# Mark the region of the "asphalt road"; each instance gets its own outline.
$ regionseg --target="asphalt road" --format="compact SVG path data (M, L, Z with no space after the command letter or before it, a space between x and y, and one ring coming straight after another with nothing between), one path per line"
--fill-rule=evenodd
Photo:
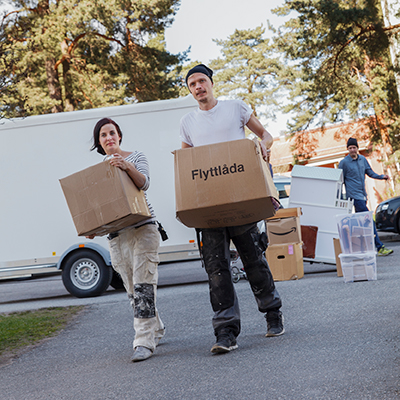
M132 312L124 292L111 290L96 299L75 299L54 289L50 298L13 299L5 298L4 283L0 284L0 311L23 308L32 303L33 307L64 304L88 304L84 312L66 329L59 335L46 341L0 369L0 397L7 400L74 399L273 399L400 399L399 363L400 317L399 303L400 275L399 257L400 241L386 243L396 251L392 256L378 258L378 281L345 283L331 269L318 265L306 265L306 276L298 281L276 282L283 300L286 334L276 338L265 338L266 324L262 315L258 312L247 281L241 281L236 285L242 313L242 332L238 339L239 349L225 355L211 355L210 349L214 341L211 325L212 310L209 304L207 284L203 282L180 285L162 284L158 291L158 308L167 328L167 334L151 359L141 363L131 363L132 323ZM160 266L160 282L164 271L170 277L172 272L185 278L205 275L200 265L193 263ZM30 286L32 281L6 283L15 289ZM53 286L58 284L59 277L47 278ZM46 281L37 280L35 285L49 285Z

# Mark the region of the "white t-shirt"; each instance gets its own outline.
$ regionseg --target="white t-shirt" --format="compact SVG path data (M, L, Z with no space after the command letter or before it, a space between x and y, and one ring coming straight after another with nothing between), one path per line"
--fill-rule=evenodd
M218 103L211 110L205 111L198 109L191 112L183 117L180 122L180 136L182 141L193 147L230 141L237 140L245 138L245 132L244 127L248 122L252 114L252 110L242 100L226 100L224 101L218 100Z

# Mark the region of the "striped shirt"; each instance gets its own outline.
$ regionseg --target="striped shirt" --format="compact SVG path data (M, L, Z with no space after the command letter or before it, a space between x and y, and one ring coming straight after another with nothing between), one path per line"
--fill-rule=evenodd
M138 227L144 224L152 221L156 221L156 216L154 210L152 206L148 200L146 191L147 191L150 185L150 179L149 166L148 161L144 153L138 151L134 151L124 159L133 164L138 171L145 176L145 182L143 186L138 188L144 192L145 197L151 216L150 218L143 221L141 221L136 224L132 225L132 227Z
M147 223L151 221L156 221L156 216L154 210L152 206L148 200L146 191L147 191L150 185L150 175L149 164L147 159L143 152L135 151L127 156L125 160L134 164L135 168L142 174L143 174L145 178L145 182L143 186L138 189L143 190L145 197L151 216L151 218L133 225L133 227L138 227L144 223Z

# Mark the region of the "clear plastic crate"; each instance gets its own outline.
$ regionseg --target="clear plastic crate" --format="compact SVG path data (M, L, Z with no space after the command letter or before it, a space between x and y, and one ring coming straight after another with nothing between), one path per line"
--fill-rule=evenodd
M358 213L341 215L336 215L339 237L343 254L355 254L362 253L360 254L375 252L375 247L373 223L372 211Z
M364 281L368 281L377 280L377 276L376 253L374 252L370 253L348 254L343 254L343 253L339 255L344 279L345 282Z

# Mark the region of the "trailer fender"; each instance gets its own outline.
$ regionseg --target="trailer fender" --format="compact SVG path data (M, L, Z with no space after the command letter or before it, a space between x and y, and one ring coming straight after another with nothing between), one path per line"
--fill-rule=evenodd
M64 259L77 250L85 249L90 249L96 252L103 258L104 262L106 265L111 267L111 258L109 250L104 248L104 247L96 243L84 242L86 243L78 243L71 246L62 254L57 264L57 269L62 269Z

